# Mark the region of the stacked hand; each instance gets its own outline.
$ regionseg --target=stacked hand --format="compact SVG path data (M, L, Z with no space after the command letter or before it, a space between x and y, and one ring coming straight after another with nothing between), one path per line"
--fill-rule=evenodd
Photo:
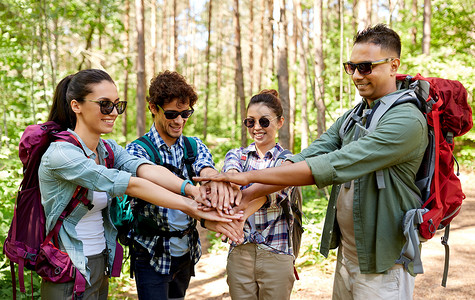
M206 182L200 186L201 194L199 198L195 197L195 201L199 202L198 209L205 213L216 214L227 219L226 221L210 219L205 217L206 220L205 225L207 229L217 232L217 237L221 236L223 241L229 238L229 240L238 244L244 242L243 229L245 220L243 218L243 213L239 208L242 196L240 186L224 181L222 182L214 181L215 176L210 176L208 177L197 177L199 182Z

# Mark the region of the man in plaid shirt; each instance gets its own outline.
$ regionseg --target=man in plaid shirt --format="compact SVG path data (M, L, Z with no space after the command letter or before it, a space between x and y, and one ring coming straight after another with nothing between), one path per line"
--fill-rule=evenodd
M156 229L150 229L149 233L142 223L128 235L134 237L132 268L134 268L139 299L183 299L191 277L194 273L194 266L198 261L201 255L201 248L195 220L181 211L148 204L135 205L140 219L143 218L152 223L154 228L159 228L160 235ZM162 159L162 164L183 179L191 179L194 174L190 174L185 164L184 154L186 137L182 134L185 124L193 112L193 106L197 100L197 95L193 88L186 82L184 77L176 72L165 71L153 78L149 90L149 108L152 114L154 122L149 132L145 135ZM218 184L210 182L203 190L207 195L211 205L222 210L233 204L236 197L240 198L240 192L227 184ZM211 154L208 149L199 138L192 137L196 143L197 153L195 161L191 165L192 173L203 176L210 176L218 173L214 166ZM153 159L143 146L136 141L129 144L126 148L131 154L153 161Z

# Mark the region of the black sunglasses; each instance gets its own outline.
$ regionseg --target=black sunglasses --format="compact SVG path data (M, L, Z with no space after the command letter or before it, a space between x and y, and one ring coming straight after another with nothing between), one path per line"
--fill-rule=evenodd
M100 110L102 114L106 115L111 114L115 106L118 114L122 114L125 110L127 105L127 101L120 101L116 103L111 102L113 101L103 100L87 100L91 102L98 103L100 106Z
M258 121L260 126L263 128L266 128L270 126L270 122L278 117L272 118L274 119L269 119L266 117L261 117ZM247 118L243 120L243 124L247 127L249 128L253 128L255 125L256 120L253 118Z
M163 108L158 105L155 106L163 111L166 118L167 119L176 119L180 114L182 118L185 119L189 118L193 113L195 111L192 109L190 109L182 111L169 110L165 111Z
M345 67L345 72L349 75L353 75L358 68L359 73L364 76L372 73L372 69L373 65L377 65L382 64L393 61L396 58L388 58L384 59L370 62L354 63L350 62L350 61L343 63L344 69Z

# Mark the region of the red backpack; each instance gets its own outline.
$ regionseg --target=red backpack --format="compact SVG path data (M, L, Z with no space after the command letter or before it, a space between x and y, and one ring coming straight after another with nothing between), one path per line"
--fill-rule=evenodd
M47 234L45 228L46 217L41 202L41 196L39 187L38 170L42 156L52 142L56 141L69 142L81 148L81 144L74 135L67 131L63 131L57 123L50 121L43 124L31 125L26 128L21 138L19 146L19 156L23 166L23 179L20 185L15 205L14 214L7 238L4 244L4 254L10 259L14 300L16 297L16 283L14 262L18 264L20 292L25 292L24 277L24 268L36 271L44 280L55 282L62 282L75 281L73 297L84 292L86 282L84 277L73 265L67 254L58 249L58 233L64 219L81 203L92 209L90 201L85 197L88 189L78 186L70 202L63 212L52 230ZM106 161L107 168L113 167L114 159L112 154ZM113 153L109 145L104 141L108 153Z

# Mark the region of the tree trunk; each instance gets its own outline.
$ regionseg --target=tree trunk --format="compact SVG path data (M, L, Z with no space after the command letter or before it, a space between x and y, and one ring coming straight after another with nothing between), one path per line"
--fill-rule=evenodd
M285 0L279 0L278 5L279 5L280 17L278 23L278 45L277 68L277 77L279 93L283 108L283 116L286 121L279 131L279 142L283 148L290 149L290 123L289 125L290 115L289 90L289 79L287 58L287 38L286 40L287 32L287 25L285 9Z
M309 133L308 127L309 128L307 112L307 91L307 62L305 54L304 35L301 4L300 0L294 0L295 17L295 21L297 32L297 36L300 46L300 48L298 45L296 50L298 54L299 61L298 70L298 79L301 95L301 124L300 128L301 132L301 150L302 150L308 147Z
M269 26L267 44L270 52L268 55L270 62L270 74L275 74L275 63L274 42L274 23L275 21L273 17L274 4L274 0L267 0L269 16L268 22L268 26Z
M411 37L411 41L414 46L417 44L417 12L418 14L417 0L412 0L411 12L412 18Z
M254 11L253 13L254 7L253 3L254 4L253 0L249 0L250 21L249 22L249 73L248 71L249 77L249 95L252 96L254 91L253 90L254 72L253 67L254 53L254 46L253 48L254 42Z
M326 124L325 117L326 109L324 101L324 80L323 76L324 68L323 43L323 30L322 26L323 14L323 7L322 0L315 0L314 3L315 14L314 19L314 25L315 63L315 89L317 113L317 137L320 137L326 130Z
M266 57L265 52L265 42L266 38L264 22L265 22L266 10L266 0L261 0L261 15L259 33L260 45L258 63L256 67L257 79L258 90L259 92L262 88L262 83L263 71L265 68L265 64L264 62Z
M150 42L151 51L152 55L151 56L151 72L153 77L156 73L157 68L156 64L157 60L157 50L158 52L157 45L157 1L153 0L155 1L152 1L151 13L150 18L151 18L150 27L150 33L151 37Z
M209 75L210 58L211 36L211 32L212 10L212 0L209 1L208 16L208 40L206 50L206 65L205 90L204 113L204 123L203 134L204 140L205 142L207 137L208 115L208 106L210 90L209 80L210 74Z
M357 5L357 30L360 31L370 25L371 16L370 15L370 11L368 11L368 7L367 2L372 0L358 0ZM316 0L315 3L315 8L317 4L317 2L323 2L320 0Z
M170 69L170 65L168 62L169 57L168 56L168 45L169 47L168 38L168 31L167 33L168 25L168 12L167 14L168 9L167 0L163 0L162 9L162 20L161 41L161 65L162 63L161 71L165 70Z
M431 17L432 13L431 8L431 0L424 0L424 5L423 24L423 28L422 49L422 53L426 55L430 54L431 32Z
M124 56L125 56L124 63L124 93L123 100L128 102L128 91L129 69L129 63L128 65L129 57L129 38L130 16L130 1L126 0L125 2L124 31L125 35L124 46L125 51ZM127 139L127 118L128 114L126 109L122 116L122 129L121 127L122 135Z
M243 70L242 58L241 49L241 32L240 27L239 0L234 0L234 12L235 34L236 60L235 73L235 83L237 95L239 99L240 105L240 109L241 121L246 117L246 106L244 89ZM247 131L245 126L241 126L241 143L242 147L247 147Z
M173 51L173 56L171 68L174 70L178 71L178 36L177 15L177 0L173 0L173 9L172 24L171 29L172 27L171 43L171 47L170 51Z
M137 45L137 85L136 104L137 114L136 118L137 132L137 136L142 136L145 132L145 127L146 87L145 60L145 51L144 28L144 0L135 0L136 14Z

